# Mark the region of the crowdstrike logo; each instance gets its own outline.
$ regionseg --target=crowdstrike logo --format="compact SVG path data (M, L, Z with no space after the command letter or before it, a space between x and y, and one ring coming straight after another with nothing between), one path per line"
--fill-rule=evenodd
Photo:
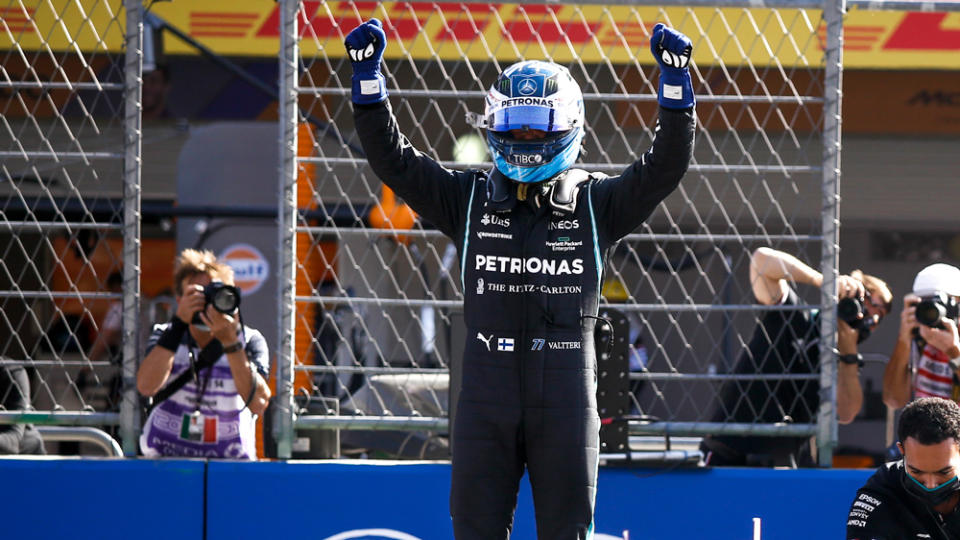
M498 239L509 240L513 239L513 235L509 233L478 231L476 236L480 239L487 238L494 238Z
M562 259L546 259L535 257L524 258L496 256L490 256L478 254L475 258L475 270L482 270L490 272L517 274L574 275L580 275L584 272L583 259L577 258L572 260Z

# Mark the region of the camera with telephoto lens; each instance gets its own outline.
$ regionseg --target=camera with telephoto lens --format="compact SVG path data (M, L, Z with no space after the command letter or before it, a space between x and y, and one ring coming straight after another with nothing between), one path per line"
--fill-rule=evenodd
M915 315L918 322L926 326L934 328L943 328L941 321L942 317L957 321L960 310L955 298L944 293L937 293L935 294L921 297L919 302L915 303Z
M230 314L236 311L239 307L241 300L240 289L234 286L225 284L220 281L213 281L204 287L205 304L204 309L211 304L218 311L225 314ZM199 312L193 316L192 323L196 325L204 325Z
M847 297L839 300L837 307L837 317L853 328L859 327L862 323L865 316L863 301L857 298Z

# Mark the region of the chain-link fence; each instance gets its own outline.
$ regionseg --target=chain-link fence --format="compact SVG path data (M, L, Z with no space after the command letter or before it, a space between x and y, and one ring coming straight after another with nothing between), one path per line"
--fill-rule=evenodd
M821 463L828 463L836 438L833 298L837 265L842 3L768 2L763 8L725 0L653 7L622 3L332 2L282 0L280 7L280 275L278 367L280 457L294 452L294 428L340 429L342 448L370 448L375 439L392 456L445 456L451 391L449 376L463 358L462 288L454 244L417 217L370 172L353 134L349 62L341 45L348 30L373 15L383 20L389 41L384 74L401 128L416 147L450 168L491 167L481 132L466 122L467 113L481 112L484 94L502 68L520 59L548 59L567 66L585 92L587 124L582 168L615 174L647 149L654 135L657 69L647 47L652 25L663 21L692 37L698 124L694 161L680 188L613 252L605 273L604 306L625 312L630 321L631 391L631 434L759 433L770 436L819 434ZM0 0L0 166L3 170L0 293L4 370L27 370L30 398L16 403L13 389L0 390L0 422L89 425L121 430L125 453L134 454L139 424L133 383L143 335L140 305L140 105L143 5L140 1L64 0L54 2ZM824 288L803 296L796 311L821 310L820 366L788 373L759 373L735 368L766 309L753 301L747 271L751 253L765 245L796 255L824 272ZM768 422L760 412L744 423L720 397L731 388L745 396L757 387L769 396L763 407L790 417L792 422ZM818 407L798 397L818 387ZM911 3L886 3L885 9L910 9Z
M547 59L567 66L584 91L587 131L581 168L617 174L651 145L656 117L656 65L648 50L651 27L662 21L689 35L695 44L692 71L698 102L698 127L694 161L685 179L642 228L626 238L612 255L605 273L605 305L628 313L631 322L632 412L647 421L631 423L632 433L700 434L722 432L806 435L816 434L817 414L799 397L823 379L822 394L832 400L829 360L822 371L787 368L788 373L731 373L764 310L753 301L746 275L751 252L762 245L782 249L827 270L823 295L795 307L808 312L830 299L836 270L838 167L840 13L791 7L757 9L555 4L305 2L289 14L280 34L287 38L288 81L295 81L295 92L288 92L289 122L313 120L308 151L301 150L285 178L317 212L288 229L287 243L296 235L296 314L313 314L286 326L290 336L296 323L312 328L311 346L280 350L294 355L295 371L309 374L312 391L340 400L340 414L297 416L296 426L446 432L450 389L446 374L461 361L463 340L459 270L451 241L417 220L368 169L353 134L350 100L350 66L341 46L346 33L369 16L382 19L388 39L385 76L400 127L418 149L450 168L493 166L484 154L483 133L467 123L466 114L482 112L484 94L502 68L521 59ZM719 400L724 384L762 384L770 393L771 407L793 417L794 424L764 423L759 414L749 422L736 424ZM836 429L831 404L820 419L828 431ZM434 449L433 437L423 433L419 449ZM826 352L834 348L830 331L819 345ZM296 149L291 129L284 148ZM821 324L834 325L827 309ZM280 381L293 384L289 371Z
M132 371L137 351L139 204L139 4L97 1L35 2L12 0L0 3L0 111L0 166L2 170L2 207L0 303L2 313L0 363L10 373L26 370L28 389L16 384L0 388L0 422L97 425L112 429L119 424L124 385L123 358ZM124 7L132 7L129 20ZM132 415L126 425L136 425ZM122 407L130 415L134 407Z

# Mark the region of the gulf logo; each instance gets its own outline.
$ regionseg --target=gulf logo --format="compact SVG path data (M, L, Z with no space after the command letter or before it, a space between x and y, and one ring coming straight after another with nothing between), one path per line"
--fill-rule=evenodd
M234 271L235 285L246 295L252 294L258 291L269 276L270 269L268 262L259 250L248 244L235 244L228 246L217 258L231 267Z

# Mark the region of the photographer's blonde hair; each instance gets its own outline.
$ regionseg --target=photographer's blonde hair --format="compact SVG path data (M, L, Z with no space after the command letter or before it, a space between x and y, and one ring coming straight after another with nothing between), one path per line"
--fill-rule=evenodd
M886 282L874 276L864 273L858 269L851 272L850 276L861 281L869 294L874 297L882 301L887 313L890 313L892 308L893 294Z
M219 280L228 285L234 285L234 272L230 266L219 261L212 251L206 250L201 251L192 249L184 249L177 260L174 278L174 289L176 296L183 296L182 285L183 281L194 276L203 274L207 275L213 280Z

